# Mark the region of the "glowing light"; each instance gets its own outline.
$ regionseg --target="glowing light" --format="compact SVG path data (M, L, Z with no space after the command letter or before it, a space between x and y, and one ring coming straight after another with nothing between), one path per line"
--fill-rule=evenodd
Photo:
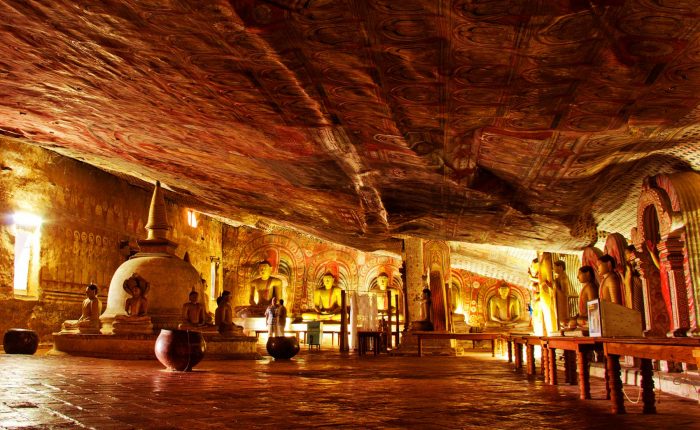
M191 209L187 209L187 221L189 226L195 228L199 225L198 224L195 211Z
M16 212L13 216L13 221L16 226L27 227L39 227L42 223L42 218L37 215L25 212Z

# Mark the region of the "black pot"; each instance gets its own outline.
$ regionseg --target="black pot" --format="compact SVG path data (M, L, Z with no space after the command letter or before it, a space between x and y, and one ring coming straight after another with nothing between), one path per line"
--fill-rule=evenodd
M170 330L162 329L156 341L155 348L155 354L158 360L169 370L182 371L191 371L193 367L201 361L204 356L206 345L201 332L185 330Z
M33 330L13 328L5 332L3 339L3 346L6 354L26 354L31 355L35 353L37 349L39 341L38 335Z
M268 338L266 348L269 354L276 359L289 359L295 356L299 352L300 348L299 343L296 337L277 337L273 336Z

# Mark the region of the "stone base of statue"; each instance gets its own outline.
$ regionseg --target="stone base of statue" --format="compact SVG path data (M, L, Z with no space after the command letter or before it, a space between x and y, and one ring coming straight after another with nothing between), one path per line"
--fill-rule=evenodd
M117 359L156 359L155 346L158 335L153 333L145 334L93 334L71 333L53 333L54 345L49 354L58 355L67 354L81 356ZM217 333L202 333L207 346L205 360L232 359L260 359L261 355L257 351L257 340L254 336L250 337L246 336L224 338Z
M458 347L454 339L423 339L422 352L423 355L441 356L455 356L460 355L462 349ZM414 356L418 355L418 345L417 336L411 334L415 330L410 330L404 334L399 346L390 351L389 355L404 356Z
M68 333L98 334L102 333L101 332L101 324L98 320L96 323L87 322L76 320L66 320L62 325L61 332Z
M39 340L37 333L32 330L15 328L11 328L4 333L3 340L3 346L6 354L22 354L33 355L38 348Z
M433 323L430 321L412 321L411 324L411 331L433 331L434 329Z
M264 317L266 309L268 305L250 305L248 306L237 306L234 310L234 314L239 318L253 318Z
M154 351L157 358L168 370L175 371L189 371L203 359L206 348L206 343L201 332L186 330L168 330L162 329L155 343Z
M291 337L273 336L268 338L266 346L268 353L277 360L280 359L290 359L298 353L300 349L299 343L296 337Z
M119 335L126 334L153 334L154 332L153 325L150 318L146 316L138 317L120 315L114 318L112 325L112 332Z
M235 324L225 325L221 324L217 329L218 334L222 337L237 337L244 336L243 327Z
M214 325L207 325L209 324L201 325L196 325L184 323L180 323L178 326L178 330L182 330L197 331L204 333L218 333L218 328Z

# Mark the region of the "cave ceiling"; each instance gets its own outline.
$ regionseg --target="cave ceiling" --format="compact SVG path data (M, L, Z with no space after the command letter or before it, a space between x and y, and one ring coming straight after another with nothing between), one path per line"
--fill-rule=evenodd
M161 182L201 211L251 225L280 225L364 250L396 250L401 237L412 237L541 249L578 249L596 241L597 231L619 231L627 236L635 221L636 201L643 178L651 174L698 168L700 127L700 8L694 0L547 0L213 1L0 1L0 134L33 143L114 173Z

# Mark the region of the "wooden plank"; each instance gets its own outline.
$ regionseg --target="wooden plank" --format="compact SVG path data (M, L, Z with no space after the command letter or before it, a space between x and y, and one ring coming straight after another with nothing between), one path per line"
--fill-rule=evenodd
M606 355L613 354L623 356L632 356L638 358L644 358L678 362L695 363L695 359L692 352L700 347L685 345L655 344L643 343L629 343L605 342L604 346Z

